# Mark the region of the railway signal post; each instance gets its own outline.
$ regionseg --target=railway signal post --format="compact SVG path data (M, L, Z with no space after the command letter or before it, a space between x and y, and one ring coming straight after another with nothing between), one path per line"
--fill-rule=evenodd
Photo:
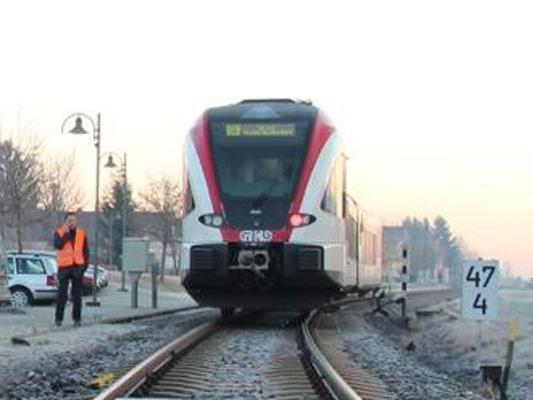
M401 282L401 289L402 297L401 308L402 318L406 319L406 310L407 292L408 270L408 250L405 246L402 250L402 259Z

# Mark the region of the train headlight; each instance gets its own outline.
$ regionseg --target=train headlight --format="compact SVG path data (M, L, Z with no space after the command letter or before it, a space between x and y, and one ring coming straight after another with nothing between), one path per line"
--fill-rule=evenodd
M289 218L289 224L292 228L296 228L306 226L314 222L317 219L313 215L300 213L294 213L296 214L291 214Z
M216 227L221 227L223 223L223 219L222 216L218 215L213 215L212 221L212 225Z
M222 216L217 214L206 214L199 217L199 221L206 226L218 228L222 227L224 220Z

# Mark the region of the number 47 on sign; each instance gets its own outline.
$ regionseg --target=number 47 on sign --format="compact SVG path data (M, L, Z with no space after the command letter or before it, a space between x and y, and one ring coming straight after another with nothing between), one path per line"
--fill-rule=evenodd
M496 319L498 314L498 297L499 275L499 265L497 260L471 260L465 262L463 266L462 283L462 312L463 318L476 320L480 321Z

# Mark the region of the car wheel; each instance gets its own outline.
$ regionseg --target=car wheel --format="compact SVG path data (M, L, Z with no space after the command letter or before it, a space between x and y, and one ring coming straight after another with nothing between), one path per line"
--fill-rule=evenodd
M27 290L23 288L18 288L14 290L13 291L11 295L11 305L15 307L26 307L32 304L32 297L31 293Z

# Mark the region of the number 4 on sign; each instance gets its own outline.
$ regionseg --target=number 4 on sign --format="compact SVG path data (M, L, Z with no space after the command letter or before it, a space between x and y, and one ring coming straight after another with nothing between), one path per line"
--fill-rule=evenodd
M473 307L479 309L481 309L483 315L487 314L486 313L487 308L486 299L481 297L481 295L482 294L478 293L473 304Z

